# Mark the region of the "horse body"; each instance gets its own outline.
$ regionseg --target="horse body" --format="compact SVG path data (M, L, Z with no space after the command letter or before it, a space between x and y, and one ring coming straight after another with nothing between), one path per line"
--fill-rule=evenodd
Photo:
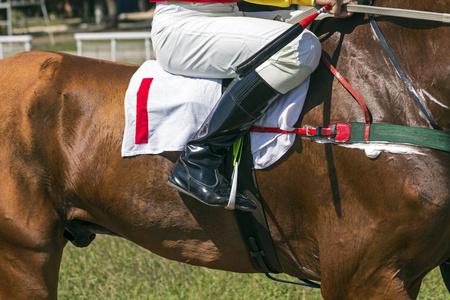
M12 275L0 278L0 298L34 298L55 298L59 264L65 242L62 231L73 222L87 230L95 229L89 224L97 224L150 250L165 257L199 265L240 272L254 272L243 245L232 213L222 215L222 211L198 204L196 200L182 198L165 184L172 162L163 156L145 156L122 160L120 152L124 121L123 110L123 97L129 80L138 67L110 63L55 53L32 52L1 61L0 96L3 105L1 130L2 134L0 161L1 237L3 241L1 245L0 271ZM232 256L236 264L229 264Z
M232 212L206 206L169 188L165 182L178 153L122 159L120 152L124 124L123 97L129 80L138 67L54 53L30 52L0 61L1 140L0 147L0 272L9 275L0 277L0 298L55 298L60 260L65 243L64 228L74 228L91 233L102 231L112 232L132 241L161 256L190 264L237 272L257 272L250 263ZM450 201L449 178L450 154L421 148L422 155L384 153L372 161L360 150L297 139L291 150L274 166L257 172L258 185L265 202L268 222L279 259L285 273L296 277L321 280L324 299L409 299L417 296L422 278L432 269L450 257ZM325 53L366 101L375 122L424 127L430 127L413 102L369 26L365 17L355 15L351 20L328 20L317 28ZM448 42L438 37L448 35L449 27L428 23L413 29L400 22L376 18L379 26L411 81L425 100L425 104L442 130L449 130ZM299 124L303 126L327 125L333 121L364 121L360 108L322 65L312 76L310 91ZM448 1L439 0L433 4L437 12L444 12ZM416 1L407 8L429 10L424 1ZM376 5L395 6L395 1L379 1ZM440 60L433 59L433 53L440 53Z

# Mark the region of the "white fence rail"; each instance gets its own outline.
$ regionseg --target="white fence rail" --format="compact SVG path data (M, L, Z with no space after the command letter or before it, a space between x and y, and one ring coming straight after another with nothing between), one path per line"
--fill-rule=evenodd
M77 42L77 54L81 56L83 55L83 41L92 41L111 40L111 60L116 62L117 40L144 40L146 61L151 59L151 47L150 32L108 32L106 33L78 33L73 36Z
M23 43L25 51L30 51L31 49L31 44L32 36L30 35L22 35L18 36L0 36L0 59L3 59L4 51L3 44L6 43Z

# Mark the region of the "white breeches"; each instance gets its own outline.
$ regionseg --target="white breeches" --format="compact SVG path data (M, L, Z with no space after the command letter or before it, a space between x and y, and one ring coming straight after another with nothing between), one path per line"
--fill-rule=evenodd
M236 3L221 4L215 3L161 2L157 4L152 25L152 39L156 58L164 69L170 73L188 76L211 78L232 78L236 76L235 68L265 45L287 30L291 25L283 22L271 20L278 14L287 19L290 12L285 10L272 12L266 12L248 13L239 11ZM321 49L320 43L315 35L307 29L303 33L256 69L257 73L274 89L283 94L301 84L317 67L320 59Z

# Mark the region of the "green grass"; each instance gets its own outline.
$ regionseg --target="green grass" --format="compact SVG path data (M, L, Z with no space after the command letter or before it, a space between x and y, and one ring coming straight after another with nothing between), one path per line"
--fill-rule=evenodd
M68 244L65 250L61 268L58 294L60 299L208 299L305 299L309 300L322 299L319 290L273 282L260 274L239 274L191 266L161 258L125 240L107 236L98 236L94 242L87 248L80 249ZM426 300L443 300L450 299L440 276L439 270L435 269L428 275L423 283L419 299ZM292 278L280 276L287 279Z
M38 45L33 45L32 50L43 50L47 51L66 52L75 52L77 51L76 42L75 40L71 41L60 42L54 45L53 46L48 44Z

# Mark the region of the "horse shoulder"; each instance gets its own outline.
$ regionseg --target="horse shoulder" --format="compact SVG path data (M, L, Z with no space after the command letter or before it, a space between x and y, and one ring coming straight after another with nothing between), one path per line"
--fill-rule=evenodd
M25 53L0 61L0 103L1 107L0 140L0 199L1 203L0 214L0 233L2 256L8 258L0 260L0 272L8 272L8 276L3 276L0 280L1 287L0 298L28 299L33 297L46 298L56 297L57 271L61 255L54 255L62 250L64 243L62 239L63 229L60 213L62 209L58 189L61 179L55 171L55 165L61 155L55 139L56 134L55 126L58 107L50 104L45 98L53 99L46 90L49 80L57 71L59 56L55 54L33 53Z

